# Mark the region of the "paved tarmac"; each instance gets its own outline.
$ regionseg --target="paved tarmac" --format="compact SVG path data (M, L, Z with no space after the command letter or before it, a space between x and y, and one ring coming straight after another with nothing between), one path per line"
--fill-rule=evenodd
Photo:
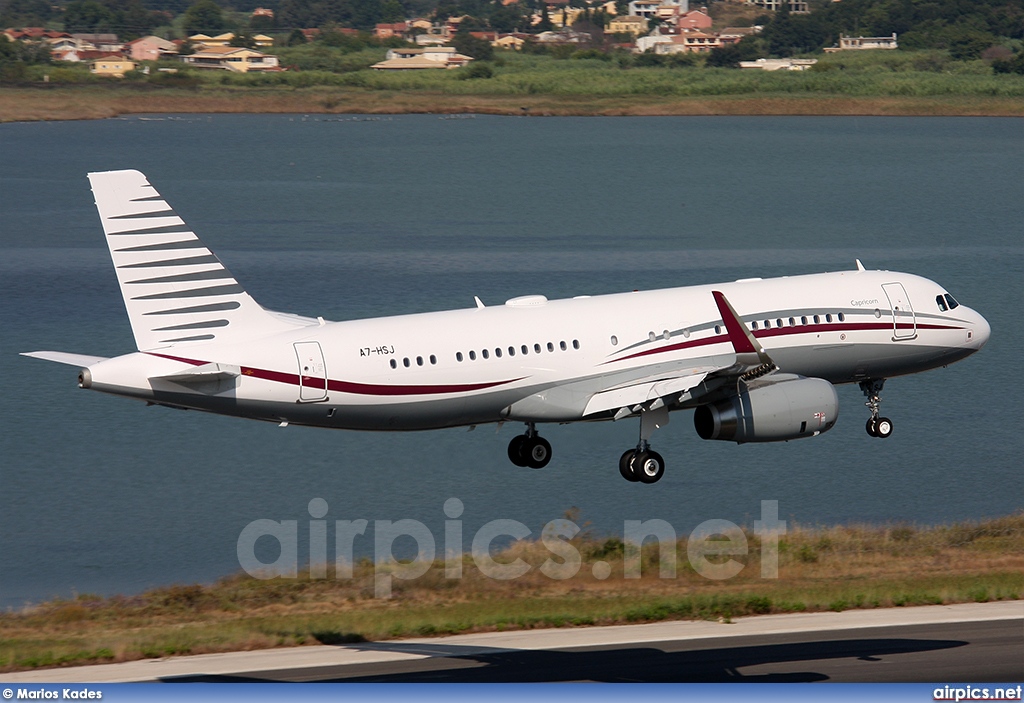
M186 682L326 681L373 682L698 682L745 681L758 682L1024 682L1024 601L750 617L727 623L679 621L642 625L491 633L183 657L0 675L0 681L31 683L145 681Z

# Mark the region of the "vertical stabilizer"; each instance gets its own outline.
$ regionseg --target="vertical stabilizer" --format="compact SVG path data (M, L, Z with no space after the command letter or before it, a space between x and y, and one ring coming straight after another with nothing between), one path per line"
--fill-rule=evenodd
M237 341L275 333L290 326L260 307L246 292L219 260L173 210L139 170L89 173L91 186L138 349L148 350L182 344Z

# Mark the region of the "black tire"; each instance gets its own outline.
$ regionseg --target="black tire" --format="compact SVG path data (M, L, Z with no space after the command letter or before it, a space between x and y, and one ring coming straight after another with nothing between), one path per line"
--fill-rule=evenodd
M639 481L648 484L653 484L660 480L664 474L665 470L665 464L661 455L654 451L639 452L633 459L631 463L633 470Z
M869 418L866 425L866 431L869 436L873 437L877 437L876 430L877 420L874 418Z
M889 418L881 417L877 421L875 427L875 436L879 438L888 438L893 433L893 423Z
M631 463L636 450L634 449L629 449L621 457L619 461L619 467L620 475L629 482L638 482L639 480L634 473L632 467Z
M527 465L523 454L523 450L527 437L524 435L517 435L509 442L508 449L508 458L515 466L524 467Z
M539 469L544 467L549 463L552 453L551 446L546 440L539 436L535 436L531 438L526 438L521 453L526 465L534 469Z

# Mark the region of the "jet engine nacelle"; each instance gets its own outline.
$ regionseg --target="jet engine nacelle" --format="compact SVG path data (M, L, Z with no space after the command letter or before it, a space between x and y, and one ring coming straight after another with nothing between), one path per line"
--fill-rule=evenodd
M738 443L782 441L817 435L832 428L838 416L838 398L834 387L827 380L790 375L783 379L777 376L761 379L734 396L717 402L697 407L694 414L694 422L697 433L703 439L731 440Z

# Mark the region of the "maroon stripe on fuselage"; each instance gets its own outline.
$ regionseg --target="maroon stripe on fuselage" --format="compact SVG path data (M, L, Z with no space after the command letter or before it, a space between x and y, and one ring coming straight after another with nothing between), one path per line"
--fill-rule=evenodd
M807 325L780 328L764 329L753 331L754 338L771 337L778 337L792 335L838 331L842 332L849 331L893 330L893 323L842 323ZM730 343L730 335L715 335L709 337L670 344L665 346L634 353L630 355L604 362L605 364L623 361L650 355L663 353L718 343ZM916 329L956 330L965 328L955 326L928 324L917 324ZM910 324L897 324L896 329L914 329L916 325Z
M443 394L476 391L508 384L523 379L517 379L469 384L423 385L397 385L369 384L327 379L328 390L359 395L391 396ZM300 382L300 375L251 367L241 366L242 375L269 381L298 386ZM196 366L200 366L210 362L150 352L145 352L150 355ZM307 377L310 381L303 385L310 388L323 389L324 378Z

